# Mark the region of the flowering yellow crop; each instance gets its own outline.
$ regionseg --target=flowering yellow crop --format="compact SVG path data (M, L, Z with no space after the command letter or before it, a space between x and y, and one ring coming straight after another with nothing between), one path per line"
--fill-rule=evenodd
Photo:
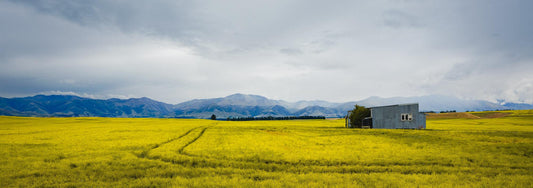
M533 187L533 110L508 111L505 117L497 117L491 112L473 113L478 119L445 118L441 119L428 119L426 130L346 129L342 120L246 121L242 122L202 120L133 118L54 118L0 117L0 187L43 186L130 187L134 186L193 187L221 186L234 187L408 187L421 186L444 187L456 186L477 187Z

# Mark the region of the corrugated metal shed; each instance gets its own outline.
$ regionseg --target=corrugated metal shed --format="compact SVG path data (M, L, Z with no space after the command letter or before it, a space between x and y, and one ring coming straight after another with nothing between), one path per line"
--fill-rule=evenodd
M426 129L426 119L424 113L419 112L419 107L418 103L412 103L410 104L401 104L384 106L370 107L372 124L371 125L372 128L383 129ZM346 127L350 126L349 117L346 121ZM349 111L347 118L351 113Z
M425 129L426 125L425 114L419 112L419 107L418 103L414 103L410 104L401 104L385 106L371 107L371 115L373 123L373 128L398 129Z

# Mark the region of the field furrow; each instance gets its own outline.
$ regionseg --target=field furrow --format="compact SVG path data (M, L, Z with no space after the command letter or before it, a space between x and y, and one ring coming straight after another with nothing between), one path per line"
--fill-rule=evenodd
M206 128L203 128L199 134L193 139L183 146L184 147L179 148L178 152L182 154L188 155L190 155L185 152L184 151L185 148L192 144L200 138L205 132L209 127L204 127ZM213 124L212 126L214 126Z

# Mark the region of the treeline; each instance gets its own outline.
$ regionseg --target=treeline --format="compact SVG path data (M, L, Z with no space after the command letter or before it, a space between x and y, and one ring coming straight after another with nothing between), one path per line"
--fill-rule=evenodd
M448 110L444 111L440 111L439 113L454 113L457 111L455 110ZM432 111L424 111L421 113L436 113L438 112Z
M448 110L444 111L439 111L438 113L454 113L458 111L455 110ZM483 111L508 111L513 109L497 109L495 110L480 110ZM423 113L437 113L436 111L423 111ZM467 110L464 112L477 112L474 110Z
M228 117L227 120L230 121L246 121L263 120L287 120L306 119L326 119L325 116L291 116L277 117L270 116L266 117Z

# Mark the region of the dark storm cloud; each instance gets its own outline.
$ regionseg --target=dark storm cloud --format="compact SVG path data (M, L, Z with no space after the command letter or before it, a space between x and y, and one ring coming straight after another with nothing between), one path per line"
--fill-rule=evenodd
M427 1L423 0L399 1L222 1L83 1L52 0L44 1L0 1L0 50L0 95L22 95L49 91L86 93L101 96L107 95L146 96L170 102L177 102L192 98L217 97L237 92L261 94L271 97L291 100L308 99L321 99L337 101L354 100L373 95L390 96L445 94L481 99L533 102L532 96L533 26L527 22L533 15L529 9L533 2L516 0L508 1Z

